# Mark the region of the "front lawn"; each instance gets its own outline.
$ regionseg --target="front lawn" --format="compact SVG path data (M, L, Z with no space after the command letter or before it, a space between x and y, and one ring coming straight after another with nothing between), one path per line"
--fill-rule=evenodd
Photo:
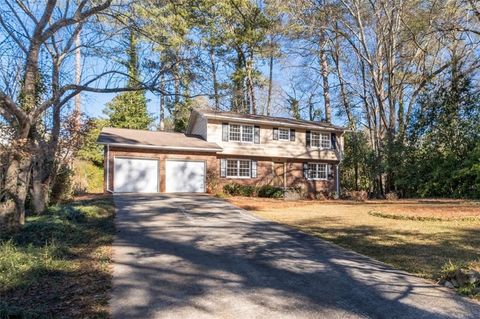
M50 208L44 216L28 217L25 225L18 233L11 235L2 234L0 238L0 318L108 318L108 290L111 285L111 273L110 269L111 247L114 231L113 221L114 209L111 197L101 196L93 196Z
M480 270L480 202L439 200L371 201L363 203L343 201L289 201L253 198L229 198L232 203L252 211L261 217L289 225L311 234L387 263L397 268L405 270L425 278L437 281L442 275L442 269L449 268L450 262L456 265L463 265Z

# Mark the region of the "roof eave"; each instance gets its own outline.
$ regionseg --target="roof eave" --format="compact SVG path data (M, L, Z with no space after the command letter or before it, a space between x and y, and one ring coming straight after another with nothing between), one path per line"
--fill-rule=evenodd
M163 146L143 144L136 144L120 143L98 142L96 144L103 145L130 148L135 148L154 149L161 150L184 151L207 152L212 152L214 153L222 151L223 149L219 147L220 148L215 148L193 147L170 146Z
M321 129L325 130L338 132L342 132L346 130L345 128L337 127L332 127L322 126L321 124L317 125L300 124L296 124L284 122L280 120L276 121L262 120L256 119L242 118L240 117L236 118L228 116L217 115L207 114L203 114L204 117L208 119L226 120L233 121L249 123L255 123L264 124L277 125L287 127L300 128Z

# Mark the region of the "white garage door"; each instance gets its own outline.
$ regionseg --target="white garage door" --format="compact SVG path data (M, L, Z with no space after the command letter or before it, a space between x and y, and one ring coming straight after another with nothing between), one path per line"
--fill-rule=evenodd
M139 159L119 158L114 158L114 192L128 192L151 193L158 192L158 161L156 160Z
M205 192L205 162L194 161L168 160L166 163L166 192Z

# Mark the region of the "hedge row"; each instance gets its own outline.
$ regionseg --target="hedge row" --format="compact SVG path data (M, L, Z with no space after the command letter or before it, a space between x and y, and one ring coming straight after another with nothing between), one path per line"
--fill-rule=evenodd
M223 189L224 193L233 196L259 197L272 198L283 198L285 193L284 189L282 188L270 185L257 186L249 185L244 185L236 183L231 183L224 185Z

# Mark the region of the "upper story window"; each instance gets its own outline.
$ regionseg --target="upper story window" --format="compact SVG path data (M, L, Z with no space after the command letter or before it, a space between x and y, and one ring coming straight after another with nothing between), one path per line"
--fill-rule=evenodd
M242 141L247 142L253 142L253 126L248 126L242 125Z
M231 141L246 142L253 142L254 136L254 130L253 126L247 125L229 124L229 140Z
M241 141L241 126L239 125L235 125L231 124L229 127L229 140L234 141Z
M275 128L277 127L273 128L273 140L290 141L295 141L295 131L294 129L286 128Z
M290 140L290 130L287 128L279 128L278 130L278 134L279 140Z
M331 138L330 133L312 132L311 133L311 145L314 147L318 147L328 149L332 148L331 147Z

